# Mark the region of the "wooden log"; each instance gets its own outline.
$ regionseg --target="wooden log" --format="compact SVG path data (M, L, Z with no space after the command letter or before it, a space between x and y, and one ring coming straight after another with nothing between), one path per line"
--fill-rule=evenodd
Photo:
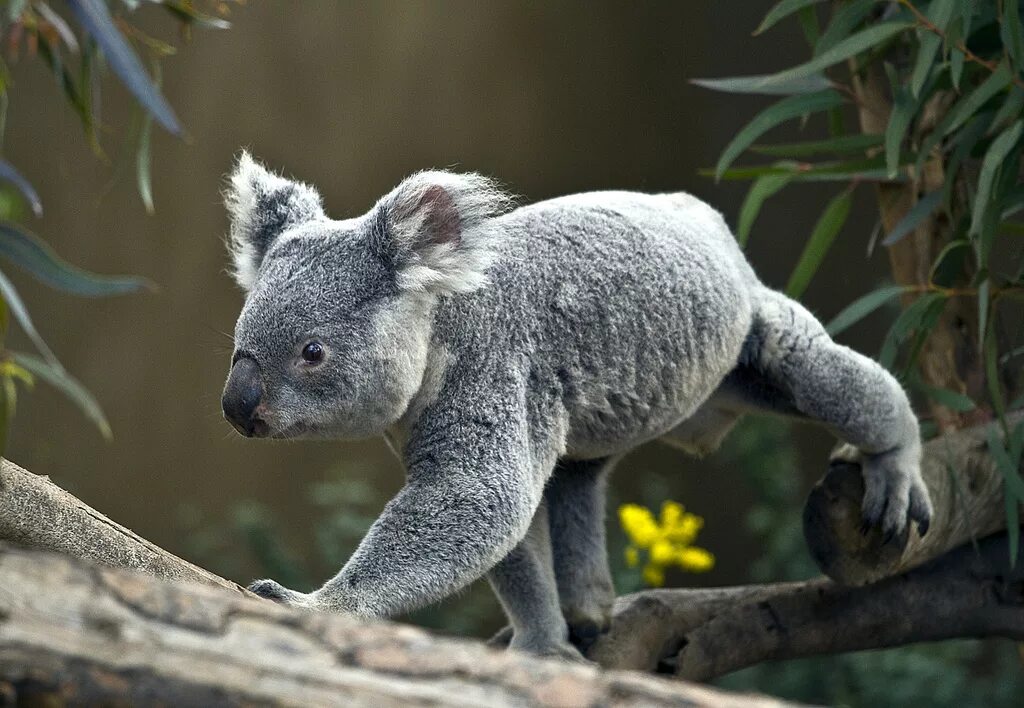
M925 444L922 473L933 503L934 514L929 530L923 537L911 529L886 544L879 529L864 534L861 529L861 505L864 489L859 465L841 460L834 461L826 474L811 491L804 509L804 536L812 556L822 571L837 582L853 585L869 583L916 566L948 551L1006 528L1006 516L1002 475L988 453L987 439L991 425L1002 438L1000 424L993 423L946 434ZM1024 421L1024 413L1009 417L1011 426Z
M99 704L361 706L376 708L403 705L470 706L680 706L718 708L766 708L784 705L766 697L738 695L677 681L488 649L482 643L436 637L412 627L305 611L247 597L217 584L167 583L143 574L95 566L63 556L0 545L0 702L22 705Z
M136 570L167 580L183 580L215 585L241 593L250 594L239 585L192 564L159 547L110 519L51 482L48 477L34 474L5 459L0 459L0 540L27 547L56 552L88 560L101 565Z

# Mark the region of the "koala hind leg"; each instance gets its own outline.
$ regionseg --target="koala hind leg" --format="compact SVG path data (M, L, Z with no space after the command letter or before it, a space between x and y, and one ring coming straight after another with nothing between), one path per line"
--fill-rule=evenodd
M865 526L880 525L887 538L904 533L910 519L917 522L919 533L926 532L933 511L920 471L921 447L918 424L906 394L895 378L878 363L831 340L821 323L800 305L781 294L766 289L758 295L760 303L738 369L747 371L746 398L757 406L785 413L791 405L794 414L824 425L857 450L866 487L862 510ZM768 406L755 403L768 390L786 399L783 406L776 402ZM730 377L737 381L745 377Z
M511 622L511 638L508 647L542 656L554 656L579 661L585 661L579 651L568 642L568 630L559 606L558 592L552 566L551 546L546 505L542 502L536 513L526 536L508 555L488 572L487 578ZM503 639L506 631L498 635Z
M562 612L568 625L570 640L584 651L609 627L614 599L614 589L608 563L605 533L605 486L613 461L608 458L591 460L560 460L545 490L550 522L554 566Z

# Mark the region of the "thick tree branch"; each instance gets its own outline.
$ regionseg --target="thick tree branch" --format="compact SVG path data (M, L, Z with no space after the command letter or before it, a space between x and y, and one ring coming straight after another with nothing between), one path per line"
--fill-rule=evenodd
M216 584L168 583L137 573L95 566L59 555L0 546L0 698L18 705L223 705L366 706L428 705L445 706L681 706L719 708L767 708L783 704L769 698L735 695L691 684L488 649L477 642L440 638L411 627L304 611L245 596Z
M5 459L0 459L0 540L28 547L60 553L88 560L101 565L137 570L167 580L183 580L215 585L243 593L248 593L242 587L179 558L113 521L51 482L48 477L34 474Z

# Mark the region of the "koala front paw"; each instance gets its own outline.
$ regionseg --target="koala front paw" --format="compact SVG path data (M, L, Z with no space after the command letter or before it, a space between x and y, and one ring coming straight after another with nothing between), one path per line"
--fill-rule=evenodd
M254 581L248 585L247 589L260 597L287 605L307 607L311 606L309 595L288 589L272 579L262 579Z
M920 472L919 455L914 451L903 447L879 454L863 453L850 445L843 445L833 453L832 459L855 463L860 466L865 488L862 506L862 530L866 533L871 527L880 526L886 543L902 535L906 530L909 521L916 521L919 534L923 536L928 530L932 515L932 507L929 495Z

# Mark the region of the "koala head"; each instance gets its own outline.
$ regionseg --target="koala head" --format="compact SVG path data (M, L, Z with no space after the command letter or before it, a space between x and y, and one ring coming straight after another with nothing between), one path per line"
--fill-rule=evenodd
M495 234L488 221L508 208L511 200L484 176L436 171L420 172L406 179L363 216L339 221L326 217L316 189L272 173L243 152L231 176L225 198L231 218L229 241L234 277L247 296L235 330L235 348L222 401L225 416L244 436L357 438L378 435L400 419L421 386L428 359L432 316L438 299L484 286Z

